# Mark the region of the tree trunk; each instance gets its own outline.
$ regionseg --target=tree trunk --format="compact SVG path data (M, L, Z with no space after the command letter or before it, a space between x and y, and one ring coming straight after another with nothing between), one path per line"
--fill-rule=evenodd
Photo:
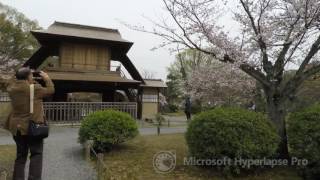
M281 141L278 148L278 157L281 158L285 159L289 159L288 144L287 138L286 125L285 118L287 114L285 106L285 102L280 102L278 97L273 93L271 95L266 93L267 95L267 109L268 115L271 120L274 124L276 128L281 139Z

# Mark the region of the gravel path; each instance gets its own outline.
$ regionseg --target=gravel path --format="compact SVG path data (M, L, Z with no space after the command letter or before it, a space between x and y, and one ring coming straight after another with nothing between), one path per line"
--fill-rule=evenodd
M96 176L96 172L92 165L90 165L90 162L85 161L82 147L77 141L79 128L65 127L60 127L52 126L50 132L50 136L45 140L44 149L43 174L44 180L93 180ZM15 144L10 134L3 130L0 130L0 145ZM184 127L174 127L170 128L163 127L161 130L161 134L180 133L185 132L186 128ZM151 135L157 133L156 127L150 128L140 128L139 130L141 135Z
M96 172L90 164L84 159L83 150L81 146L77 141L78 133L78 128L52 127L49 138L46 139L44 143L43 175L43 180L91 180L96 179ZM9 134L2 132L0 135L0 145L7 144L14 144L14 142ZM28 169L25 170L28 171Z
M49 138L45 141L44 160L43 174L44 180L91 180L96 179L96 172L90 164L84 158L83 150L81 145L77 142L78 132L78 128L60 128L52 128L52 132Z

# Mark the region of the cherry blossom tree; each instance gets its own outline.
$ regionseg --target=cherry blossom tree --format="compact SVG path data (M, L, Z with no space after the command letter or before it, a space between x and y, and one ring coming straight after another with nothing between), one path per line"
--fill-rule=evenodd
M231 64L225 64L218 62L210 64L201 66L195 69L191 72L189 77L187 81L187 87L186 89L193 99L199 100L204 102L209 103L213 106L220 105L243 105L253 101L254 93L256 89L255 86L256 85L254 79L249 76L239 69L235 67Z
M263 88L267 104L267 109L269 117L276 126L279 133L282 139L279 149L279 155L283 157L288 157L287 139L285 117L287 113L287 102L294 98L299 87L306 79L320 70L320 65L317 63L311 63L318 60L320 45L320 4L319 0L163 0L166 10L170 18L165 17L161 20L152 21L155 27L150 31L141 27L132 27L138 30L151 33L162 37L165 41L159 47L175 44L182 48L186 48L195 49L208 54L212 56L219 61L232 64L236 66L259 82ZM289 68L297 68L296 73L288 80L284 80L284 71ZM230 28L225 27L224 24L232 24ZM232 18L227 18L228 14L232 14Z
M213 57L197 50L193 50L187 49L187 50L180 52L176 55L176 60L168 68L167 84L171 92L169 92L169 101L180 98L187 96L187 97L191 97L194 102L193 104L209 106L224 105L230 105L235 103L238 105L243 105L253 101L253 97L255 88L255 80L249 76L232 64L227 64L213 60Z
M186 50L177 53L175 60L168 68L167 82L168 88L168 96L169 102L175 104L179 104L184 101L185 97L195 97L195 94L193 94L188 89L192 89L193 85L188 83L188 82L195 71L200 71L201 67L204 67L212 64L212 57L202 52L195 50L186 49ZM201 98L197 98L197 102L201 104Z

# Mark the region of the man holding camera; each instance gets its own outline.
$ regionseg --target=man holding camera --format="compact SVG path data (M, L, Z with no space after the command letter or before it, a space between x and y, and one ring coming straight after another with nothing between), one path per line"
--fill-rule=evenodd
M28 180L41 180L42 168L43 139L35 139L31 136L28 135L28 128L31 120L38 123L43 123L45 122L44 118L43 105L42 99L53 94L54 92L54 87L53 83L49 77L48 74L42 71L37 73L45 83L45 87L42 86L34 80L33 72L30 68L22 67L15 73L16 80L8 86L7 90L11 99L12 111L5 126L13 135L14 141L16 142L17 152L17 156L15 162L13 176L13 180L24 180L24 173L28 152L30 149L30 163ZM31 99L31 85L33 88L33 95Z

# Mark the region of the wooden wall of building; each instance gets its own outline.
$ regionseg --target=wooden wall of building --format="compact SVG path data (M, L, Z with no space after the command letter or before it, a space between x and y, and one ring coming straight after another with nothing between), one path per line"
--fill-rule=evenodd
M60 47L60 66L63 68L70 68L82 70L110 70L111 51L108 47L104 47L96 45L86 44L67 43L63 43Z
M143 89L142 106L142 119L150 118L154 118L155 116L159 111L159 92L157 88L145 88Z

